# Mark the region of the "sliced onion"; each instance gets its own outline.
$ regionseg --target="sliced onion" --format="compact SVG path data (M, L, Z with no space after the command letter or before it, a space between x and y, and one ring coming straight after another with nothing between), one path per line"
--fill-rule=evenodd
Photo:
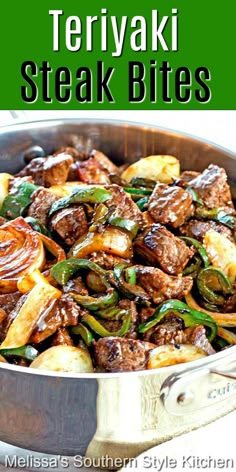
M234 333L233 332L221 327L218 327L217 333L219 337L220 337L226 341L230 344L235 345L236 343L236 334Z
M215 321L218 326L227 327L236 327L236 313L225 313L213 312L204 308L200 307L196 301L190 293L185 296L185 298L186 302L189 307L199 311L201 311L210 315Z
M87 350L71 346L67 346L59 345L60 346L55 346L48 349L42 353L31 363L30 367L38 369L50 370L57 371L72 372L91 373L94 371L92 361L90 355Z
M17 289L22 293L26 293L33 289L34 286L38 283L43 283L45 280L43 276L40 272L39 270L36 270L31 273L27 274L27 275L20 278L17 283Z
M36 269L40 269L43 267L45 260L45 253L42 240L41 235L33 230L25 221L22 217L19 217L14 220L3 224L0 228L0 293L8 293L16 291L19 278L28 273Z
M30 292L26 300L20 309L16 317L12 323L8 331L5 339L1 345L1 349L14 348L23 346L27 344L34 329L37 322L45 312L50 311L56 300L61 297L61 292L57 289L49 284L47 280L42 275L39 281Z
M173 345L166 345L160 346L154 349L149 352L149 356L147 364L147 369L154 369L167 366L183 363L189 362L195 360L206 357L206 353L201 349L196 346L189 344L183 344L176 347Z
M98 233L89 232L78 240L71 249L69 253L69 257L83 258L87 256L93 252L98 252L102 251L125 258L129 259L132 255L132 242L130 236L124 231L115 227L107 226L102 233Z

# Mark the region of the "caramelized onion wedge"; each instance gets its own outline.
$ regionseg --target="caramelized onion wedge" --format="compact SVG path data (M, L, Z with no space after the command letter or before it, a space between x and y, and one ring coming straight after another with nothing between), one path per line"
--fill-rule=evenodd
M66 256L64 250L53 240L47 236L42 234L40 234L40 237L44 245L48 251L49 252L56 258L56 262L54 263L60 262L66 259Z
M12 177L12 175L7 173L0 173L0 208L1 208L3 201L8 194L9 182L9 181Z
M25 276L21 277L17 283L17 289L22 293L26 293L33 289L34 286L38 283L43 283L45 280L43 276L40 272L39 270L36 270L30 273Z
M124 231L115 227L107 226L102 233L94 233L90 232L80 238L74 245L71 249L69 253L69 257L82 258L86 257L93 252L97 252L102 251L128 259L132 256L132 242L130 236Z
M205 357L206 353L201 349L196 346L189 344L182 344L177 347L174 345L166 345L160 346L150 351L147 366L148 369L154 369L167 366L188 362Z
M55 346L48 349L42 353L31 363L30 367L38 369L50 370L57 371L72 372L91 373L94 371L92 361L90 355L87 350L71 346L67 346L59 345L60 346Z
M236 313L225 313L213 312L204 308L200 307L191 294L190 293L185 296L185 299L188 306L196 310L198 310L208 314L212 317L218 326L227 327L236 327Z
M0 293L10 293L16 291L18 279L24 275L36 269L40 269L43 267L45 260L45 253L42 240L41 235L33 230L25 221L22 217L19 217L14 220L3 224L0 229Z
M57 289L49 284L47 280L42 275L39 281L30 292L26 300L20 309L16 317L8 330L6 338L1 345L1 349L14 348L23 346L27 344L34 329L35 325L45 311L50 310L55 301L61 296L61 292Z

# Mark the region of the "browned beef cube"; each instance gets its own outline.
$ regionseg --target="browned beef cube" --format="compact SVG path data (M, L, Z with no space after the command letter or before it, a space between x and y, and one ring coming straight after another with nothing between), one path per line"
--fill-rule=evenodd
M164 301L172 298L179 299L183 298L186 294L190 292L193 284L193 280L190 276L182 277L171 276L166 274L161 270L157 268L151 267L147 267L140 265L136 265L137 285L140 285L150 296L152 298L153 302L158 304Z
M110 372L135 371L145 369L149 351L155 348L155 345L144 341L115 337L100 338L95 344L94 348L95 354L95 360L98 367L103 370Z
M233 241L234 241L233 232L229 228L222 224L211 220L207 221L202 221L194 219L192 219L186 223L179 228L180 234L184 236L190 237L203 241L203 239L205 235L209 230L213 230L225 236L229 239Z
M159 224L154 224L145 231L145 232L137 237L134 243L134 247L137 253L148 263L154 266L158 266L167 273L173 275L177 275L181 273L194 253L181 239L177 237L163 226Z
M195 190L204 203L208 208L216 208L228 206L233 207L230 188L227 182L227 176L225 170L221 168L216 165L211 164L201 174L189 182L189 187Z
M90 154L91 157L99 164L100 168L105 169L110 174L117 174L119 170L117 166L103 153L101 151L93 150Z
M76 240L86 232L88 228L88 224L85 212L82 206L70 206L70 207L57 211L53 216L51 220L51 226L57 233L65 242L67 244L71 246L76 242Z
M144 336L144 340L150 341L159 346L167 344L182 344L184 341L184 331L183 333L184 325L182 319L174 315L169 315L164 318L162 322L153 328L147 331Z
M113 269L115 265L120 264L128 264L130 261L126 259L121 258L121 257L106 253L103 251L97 251L99 252L94 252L90 255L89 259L93 262L97 264L101 267L107 270Z
M42 187L43 188L39 188L35 191L34 192L32 196L32 202L28 210L28 216L32 217L39 221L42 225L47 225L48 221L48 216L51 206L58 198L53 193L46 189Z
M77 277L69 280L63 287L63 292L66 293L74 292L81 295L88 295L88 291L82 279L83 278L79 276Z
M0 306L6 314L4 317L2 312L2 318L0 324L0 343L3 342L12 323L16 317L26 299L27 295L27 294L23 295L19 292L13 292L15 293L7 294L0 294Z
M53 337L51 346L63 345L70 346L74 346L74 344L71 338L67 329L65 328L59 328L58 330Z
M15 308L18 301L22 295L22 293L18 292L13 292L15 293L1 294L0 295L0 307L6 311L8 315L14 308Z
M89 159L85 161L80 163L78 167L78 172L79 180L80 180L89 184L107 184L110 182L108 174L108 171L104 169L100 166L99 162L93 159L94 158L89 158Z
M76 326L81 315L83 311L67 293L66 295L62 295L60 299L56 300L53 306L49 312L45 312L37 324L32 334L30 341L32 343L39 343L41 342L53 334L60 328L64 328L68 326Z
M192 326L186 329L185 329L184 333L185 339L184 343L192 344L200 348L209 355L214 354L215 352L208 339L206 336L206 330L204 326L203 325L199 325L197 326Z
M156 308L148 307L142 307L139 314L139 319L140 323L144 323L150 318L151 318L156 310Z
M21 176L25 176L30 175L33 179L36 184L46 186L44 187L49 187L56 184L60 185L65 183L67 179L70 167L73 163L73 158L68 154L63 153L55 156L51 156L44 158L35 158L17 175Z
M141 225L143 224L143 217L142 213L136 204L132 199L130 195L125 192L120 186L115 184L111 185L104 186L112 195L112 199L106 201L106 206L114 208L114 216L123 217L132 220Z
M192 197L190 193L182 188L177 186L169 186L166 184L157 183L157 184L150 198L148 206L148 210L152 218L157 222L163 224L167 224L175 228L183 224L186 220L190 218L193 214L194 209L192 203Z

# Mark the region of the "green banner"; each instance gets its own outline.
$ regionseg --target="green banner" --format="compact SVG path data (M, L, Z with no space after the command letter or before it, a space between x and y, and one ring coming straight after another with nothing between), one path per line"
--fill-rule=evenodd
M0 109L57 109L61 110L98 109L131 109L135 110L182 109L236 109L236 65L235 56L236 4L235 0L226 0L217 4L214 0L147 0L142 2L97 0L84 1L78 0L52 0L37 2L23 0L19 2L2 2L0 9L1 13L0 42L1 64L0 85Z

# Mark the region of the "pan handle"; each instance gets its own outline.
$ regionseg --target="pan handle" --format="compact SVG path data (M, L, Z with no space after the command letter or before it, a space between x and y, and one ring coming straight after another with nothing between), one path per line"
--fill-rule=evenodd
M233 397L236 399L236 358L235 353L227 355L221 360L220 369L219 368L219 361L211 361L203 367L192 369L188 369L183 372L169 376L162 385L161 390L161 399L167 411L173 415L179 416L194 412L202 408L213 406L219 402L226 402Z
M236 372L225 372L214 369L212 369L211 368L210 373L214 374L230 379L236 380Z

